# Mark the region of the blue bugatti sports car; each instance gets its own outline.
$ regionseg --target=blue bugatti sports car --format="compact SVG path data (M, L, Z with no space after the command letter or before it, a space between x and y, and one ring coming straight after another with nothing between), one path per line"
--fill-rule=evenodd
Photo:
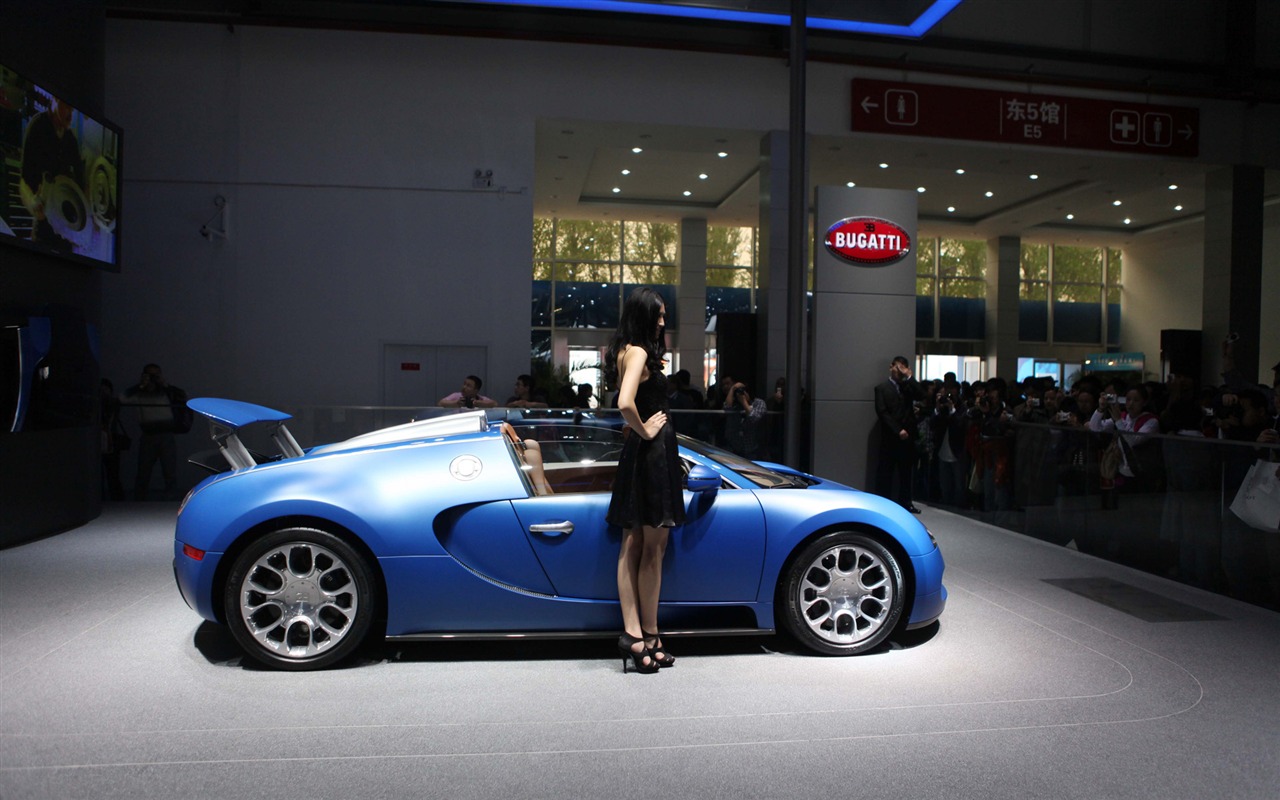
M208 420L211 434L230 467L201 481L184 500L177 519L174 568L181 595L202 617L227 625L245 653L269 666L297 670L326 667L350 655L372 634L398 640L606 635L620 630L615 571L621 532L604 521L623 433L617 427L577 425L565 420L491 420L480 410L408 423L304 450L287 430L287 413L233 400L202 398L188 404ZM749 461L702 442L681 437L680 458L685 471L687 522L672 533L663 568L661 623L669 634L763 633L783 626L805 647L824 654L852 655L877 647L894 629L925 626L944 609L943 560L933 537L917 519L892 502L782 466ZM280 454L264 458L245 444L273 439Z

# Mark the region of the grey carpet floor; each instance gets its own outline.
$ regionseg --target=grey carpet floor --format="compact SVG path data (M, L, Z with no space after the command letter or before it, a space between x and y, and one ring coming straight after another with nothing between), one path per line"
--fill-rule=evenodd
M1280 615L930 508L922 516L944 548L950 603L938 627L901 635L879 653L842 659L809 656L772 637L672 640L680 665L655 676L623 675L607 641L387 645L351 668L292 675L242 665L225 630L202 622L182 603L171 578L173 506L124 504L78 530L0 551L0 798L273 797L338 798L636 797L763 798L1275 798L1280 789Z

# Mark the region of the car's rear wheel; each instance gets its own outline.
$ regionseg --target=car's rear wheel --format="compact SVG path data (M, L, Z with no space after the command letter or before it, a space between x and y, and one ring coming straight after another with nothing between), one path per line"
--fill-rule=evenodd
M253 542L235 558L224 591L224 615L235 639L252 658L269 666L291 670L319 669L333 664L352 654L367 636L374 612L374 583L364 558L340 538L325 531L302 527L277 530Z
M863 533L844 531L826 534L807 545L792 562L784 576L781 590L784 624L796 639L807 648L829 655L853 655L870 650L881 644L897 625L904 607L904 579L898 559L877 540Z

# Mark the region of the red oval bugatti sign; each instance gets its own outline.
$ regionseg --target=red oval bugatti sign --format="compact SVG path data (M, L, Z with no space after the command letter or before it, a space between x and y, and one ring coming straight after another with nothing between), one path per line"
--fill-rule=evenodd
M824 243L829 252L847 262L867 266L886 266L897 262L910 254L912 242L909 235L902 227L888 220L871 217L852 217L843 219L830 226L826 233Z

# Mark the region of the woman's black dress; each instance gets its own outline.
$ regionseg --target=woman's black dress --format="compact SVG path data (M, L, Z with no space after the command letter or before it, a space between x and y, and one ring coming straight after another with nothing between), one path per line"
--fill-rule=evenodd
M646 440L634 430L628 430L612 489L612 496L606 519L609 524L628 529L644 526L657 527L675 527L685 521L682 487L682 471L679 462L675 428L670 420L653 440ZM638 413L642 420L647 420L655 413L669 411L667 381L663 373L651 370L649 378L638 386L635 399Z

